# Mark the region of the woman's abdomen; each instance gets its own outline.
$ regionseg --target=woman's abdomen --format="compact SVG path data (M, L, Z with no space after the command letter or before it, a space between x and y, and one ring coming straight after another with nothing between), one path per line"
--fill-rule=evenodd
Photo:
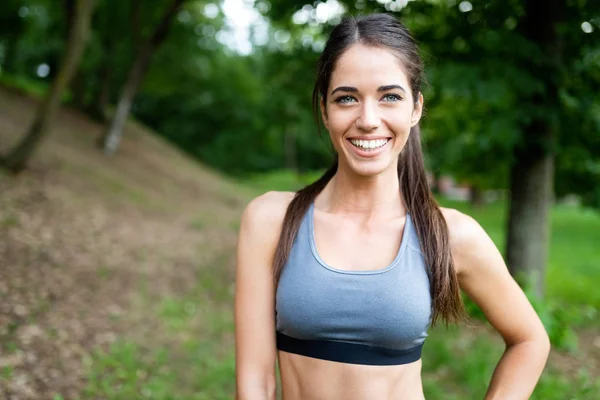
M389 366L378 366L340 363L312 358L279 351L279 366L281 377L283 400L362 400L366 399L389 400L424 400L421 378L421 360L408 364Z

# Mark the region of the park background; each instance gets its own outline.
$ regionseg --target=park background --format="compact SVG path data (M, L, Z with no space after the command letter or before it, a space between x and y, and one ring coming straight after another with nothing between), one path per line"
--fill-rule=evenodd
M250 199L268 190L294 190L316 178L332 157L327 137L320 138L309 106L316 62L328 32L345 14L387 12L399 16L417 37L426 63L425 114L421 124L430 180L440 202L475 217L495 241L542 318L554 346L533 399L600 399L600 17L599 0L414 0L345 1L249 0L3 0L0 4L0 363L0 399L231 399L235 390L232 304L235 275L235 248L240 214ZM424 388L428 399L481 399L504 344L485 321L476 306L466 301L471 320L465 326L433 329L424 349Z

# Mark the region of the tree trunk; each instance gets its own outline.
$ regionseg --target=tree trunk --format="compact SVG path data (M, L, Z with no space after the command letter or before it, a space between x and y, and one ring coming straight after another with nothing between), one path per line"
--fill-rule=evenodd
M514 150L515 161L511 169L509 217L506 243L507 247L506 258L511 273L524 285L533 291L539 298L543 297L549 238L549 216L553 195L554 156L553 151L556 135L557 122L542 113L532 114L530 123L524 128L524 139ZM543 95L537 94L532 98L523 100L539 108L549 110L558 108L560 104L556 79L560 61L560 45L557 30L557 25L561 16L562 0L528 0L525 5L526 16L520 25L523 36L538 45L545 55L545 60L539 60L526 66L535 76L544 78L545 88Z
M104 145L104 151L105 155L112 155L118 147L122 134L125 123L129 114L140 83L148 67L152 55L166 37L170 23L185 0L173 0L160 21L156 29L145 44L141 47L129 72L117 105L115 114L108 128L100 140Z
M0 161L6 168L14 173L22 171L42 138L49 128L50 124L60 105L61 96L68 85L77 67L84 49L89 31L90 20L96 0L78 0L76 7L76 16L68 38L66 49L61 63L61 67L52 84L50 90L43 103L39 106L34 120L29 130L24 137L7 156Z
M72 100L71 103L73 107L79 110L85 110L85 97L87 85L86 77L79 64L74 73L69 85L72 96ZM76 21L76 6L77 4L75 0L63 0L63 7L66 23L65 36L64 40L68 43L69 35L73 28Z
M3 73L16 74L17 72L17 60L19 48L19 38L14 35L9 35L6 40L5 50L5 54L2 66Z
M141 0L130 0L131 11L129 15L130 19L131 44L133 49L132 53L137 53L141 48L142 42L141 31L142 33L141 18Z
M284 133L284 144L285 164L286 168L297 173L298 171L297 147L296 144L296 137L293 126L288 126Z
M107 107L111 98L111 85L113 77L113 69L114 71L113 59L114 45L118 39L117 37L120 33L115 33L113 28L114 22L111 17L111 13L109 9L105 9L99 15L98 20L99 27L97 31L101 38L100 42L102 49L103 58L101 59L97 73L99 77L99 81L92 91L92 99L87 110L88 115L93 119L103 124L107 123ZM102 148L103 142L98 139L97 145ZM136 2L136 8L139 3Z
M102 62L100 72L100 79L98 92L89 108L89 113L93 119L102 123L106 123L107 119L106 110L110 100L112 75L112 67L108 55L106 55L111 53L105 52L105 58Z
M470 201L471 205L475 208L481 208L485 203L485 192L476 184L472 184L470 190Z
M64 0L63 5L65 13L65 19L67 23L67 28L66 33L65 40L68 40L68 36L72 30L74 25L75 25L77 16L76 12L77 8L77 4L76 0Z
M547 152L530 145L521 151L517 151L517 160L512 167L511 174L509 221L507 241L507 262L510 272L522 285L530 288L540 299L544 293L545 272L547 260L549 233L549 227L548 214L551 207L553 174L554 167L553 156ZM540 135L545 126L531 126L528 133ZM547 136L551 137L551 132L547 129Z
M71 84L71 91L73 96L72 101L72 105L76 108L80 110L85 110L86 106L86 91L87 87L86 82L86 78L82 70L80 68L74 75Z
M113 54L115 39L114 35L109 29L110 19L106 18L106 26L105 37L102 42L103 52L104 56L100 64L99 75L100 79L98 84L94 91L93 99L88 110L88 112L92 118L99 122L106 123L107 121L107 117L106 110L111 98L111 85L113 77L113 67L112 62L113 58L110 56ZM98 143L101 148L102 146L101 140Z

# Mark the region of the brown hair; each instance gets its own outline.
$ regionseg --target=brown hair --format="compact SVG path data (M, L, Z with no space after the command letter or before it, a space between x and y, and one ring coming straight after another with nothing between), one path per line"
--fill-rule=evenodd
M411 128L407 142L400 154L398 162L398 171L401 194L414 222L427 268L430 281L432 301L432 326L441 318L445 323L459 321L464 315L464 307L450 249L448 228L441 211L428 186L420 140L420 130L418 126ZM332 72L338 59L349 46L359 42L366 45L382 47L392 50L401 61L410 82L414 100L419 97L422 82L423 66L416 44L409 32L398 20L388 14L374 14L360 17L348 17L333 29L319 60L317 76L312 99L314 115L318 125L319 106L321 99L325 102ZM337 156L332 166L315 182L298 191L287 209L274 260L274 277L277 284L288 257L303 217L313 201L337 172L338 162Z

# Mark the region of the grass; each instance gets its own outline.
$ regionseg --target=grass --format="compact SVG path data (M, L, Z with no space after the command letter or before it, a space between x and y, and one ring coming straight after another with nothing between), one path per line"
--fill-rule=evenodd
M46 95L48 88L48 83L40 81L36 81L19 75L13 75L4 73L0 73L0 84L7 88L9 88L20 92L25 93L30 96L40 99Z
M249 193L256 195L270 190L287 191L295 191L304 186L309 184L319 178L322 173L321 171L317 171L301 173L297 173L289 170L281 170L262 174L254 174L239 180L242 185L250 188Z
M187 356L178 356L165 347L148 351L131 342L117 342L106 352L97 352L88 363L93 367L88 386L84 392L84 398L100 398L108 400L127 399L184 400L224 400L232 398L233 387L234 361L233 356L223 359L213 357L210 353L210 345L193 340L182 344Z
M557 206L551 210L551 235L549 247L549 263L546 278L546 288L548 300L585 307L591 306L600 311L600 291L596 290L596 283L600 278L600 249L597 245L598 236L600 232L600 215L597 211L575 207ZM484 228L500 249L504 249L506 205L502 203L496 203L479 209L471 207L468 203L442 201L443 205L455 208L474 217Z
M9 228L19 226L20 222L20 221L17 215L9 212L5 216L1 221L0 219L0 227L7 228Z
M231 311L233 296L230 278L225 275L208 271L199 274L194 290L178 297L163 298L154 311L172 341L162 346L147 348L139 344L122 340L107 349L96 351L87 361L89 372L89 383L83 398L121 399L125 398L215 400L233 398L235 382L235 363L233 347L233 322ZM588 325L595 319L600 308L600 293L594 289L600 273L597 267L600 259L600 250L594 241L594 232L600 232L600 219L597 214L576 208L556 207L552 210L552 233L550 251L550 262L547 280L548 301L543 305L542 314L547 312L546 323L580 326ZM495 366L503 351L503 342L485 331L471 331L466 328L433 328L424 348L423 382L426 398L448 400L483 398ZM600 398L600 382L584 367L568 375L556 366L549 365L537 386L532 399L555 400ZM443 201L443 205L456 208L472 216L479 221L499 247L503 249L505 205L500 203L474 209L464 203ZM319 174L295 175L284 171L273 174L250 177L248 193L258 194L268 190L294 190ZM190 224L200 231L213 222L200 218ZM226 271L217 265L212 271Z
M83 400L100 398L108 400L128 399L183 400L224 400L232 398L234 389L235 358L232 338L233 318L230 308L232 292L225 276L214 274L212 270L200 270L195 287L186 294L161 298L155 310L155 315L162 325L162 329L169 339L159 347L149 347L126 340L120 340L107 349L98 349L86 361L88 369L88 384L83 394ZM213 267L217 270L224 270L224 258L218 258Z
M437 328L432 331L424 347L423 362L423 378L425 394L427 399L459 400L466 399L483 399L494 368L503 351L503 347L500 341L492 340L486 335L465 334L465 330L454 327L447 330L443 328ZM597 399L600 394L600 382L592 376L584 367L577 372L575 379L564 375L561 371L553 366L549 365L540 380L531 398L541 400L590 399Z

